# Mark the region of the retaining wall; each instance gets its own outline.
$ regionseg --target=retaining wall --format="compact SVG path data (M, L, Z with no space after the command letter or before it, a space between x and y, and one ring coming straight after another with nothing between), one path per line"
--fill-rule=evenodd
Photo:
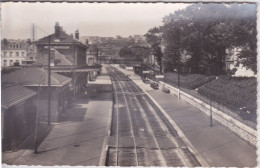
M256 148L257 142L257 131L254 129L248 126L225 113L211 106L213 119L214 119L227 128L234 133L247 142L251 145ZM170 89L170 94L178 95L179 92L180 99L182 99L191 104L203 112L208 115L210 115L210 105L182 91L180 91L176 88L170 85L163 82L159 82L159 87L161 90L163 86L165 86ZM149 80L153 83L155 81Z

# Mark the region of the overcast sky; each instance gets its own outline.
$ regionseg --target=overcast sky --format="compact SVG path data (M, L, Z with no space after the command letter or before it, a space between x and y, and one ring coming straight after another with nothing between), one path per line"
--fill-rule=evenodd
M32 24L34 23L36 27L36 37L39 38L54 32L54 28L55 22L58 22L68 34L73 33L79 28L80 36L113 36L120 35L125 37L130 35L139 34L145 34L151 27L162 25L162 19L164 16L177 10L185 8L189 4L171 3L109 3L34 3L2 3L2 38L15 39L26 39L32 37Z

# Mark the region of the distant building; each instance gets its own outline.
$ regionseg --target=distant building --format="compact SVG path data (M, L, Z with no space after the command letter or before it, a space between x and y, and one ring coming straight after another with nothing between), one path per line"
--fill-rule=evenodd
M256 75L252 70L245 67L240 63L239 62L238 54L241 52L242 48L232 47L234 48L230 48L226 49L225 62L225 69L226 71L231 70L234 68L236 68L236 71L234 75L232 76L241 77L256 77Z
M100 53L100 51L96 45L90 45L88 50L87 51L87 57L86 61L87 65L94 65L97 63L97 59L99 58L97 58Z
M135 43L142 43L146 42L145 37L146 36L140 35L133 35L133 37L135 41Z
M156 60L154 55L152 54L148 55L143 58L143 63L146 64L150 65L154 65L156 63L155 59Z
M13 150L34 130L35 124L36 103L35 102L37 92L22 86L15 84L6 83L2 82L2 86L1 97L2 95L1 103L2 135L2 140L3 144L2 149L5 150Z
M35 52L31 49L32 45L27 41L23 40L17 40L3 39L1 43L1 54L2 67L7 67L17 65L15 66L24 65L31 63L35 61Z
M96 46L98 45L90 45L88 50L87 51L86 58L87 56L86 62L88 66L94 66L98 64L99 63L100 65L100 62L96 61L99 59L99 56L101 53L100 49ZM90 71L89 74L89 79L90 81L95 80L97 75L97 71Z
M87 40L89 41L87 42L91 45L92 44L96 44L101 42L101 40L99 36L81 36L80 39L80 41L85 42Z
M231 70L236 67L237 61L238 57L237 59L237 55L240 53L241 49L242 48L228 48L227 50L226 48L225 63L225 70Z

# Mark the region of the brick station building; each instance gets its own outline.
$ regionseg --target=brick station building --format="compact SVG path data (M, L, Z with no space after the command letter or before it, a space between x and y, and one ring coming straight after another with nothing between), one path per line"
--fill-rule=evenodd
M51 64L50 62L51 67L51 71L72 78L72 83L71 90L73 99L79 95L86 85L88 81L90 72L99 71L101 67L100 65L86 65L86 52L88 48L88 44L85 44L79 41L79 31L77 30L75 31L75 35L73 38L73 34L69 35L65 32L57 21L54 28L54 33L41 39L35 42L37 49L38 55L37 60L33 65L38 65L44 66L46 69L48 64L49 47L50 45Z

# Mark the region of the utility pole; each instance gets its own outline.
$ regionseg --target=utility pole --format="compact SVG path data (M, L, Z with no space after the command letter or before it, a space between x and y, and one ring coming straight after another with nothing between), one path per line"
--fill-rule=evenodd
M33 48L33 52L34 51L34 47L35 35L35 27L33 23L32 26L32 40L33 46L32 44Z
M51 53L50 52L50 46L51 40L50 36L51 38L50 34L48 38L49 43L48 52L48 124L50 127L50 121L51 109L50 105L51 107L51 71L50 64L51 60L50 62L50 57Z
M39 110L39 100L40 94L41 88L40 90L42 80L42 76L41 74L39 81L38 89L37 98L37 105L36 110L36 114L35 118L36 116L35 123L35 136L34 140L35 140L34 150L34 154L37 154L38 152L38 130L39 116L38 118Z

